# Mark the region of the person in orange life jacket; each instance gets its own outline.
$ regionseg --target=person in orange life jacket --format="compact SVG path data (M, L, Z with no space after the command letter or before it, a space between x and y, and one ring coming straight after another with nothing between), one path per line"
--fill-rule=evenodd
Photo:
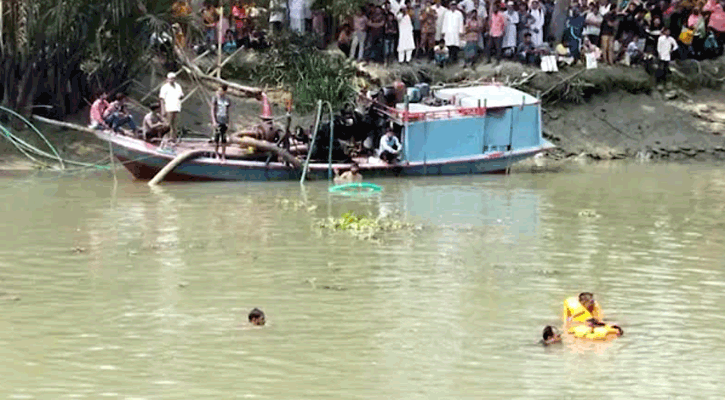
M576 325L568 329L568 332L577 338L595 340L607 340L622 336L624 331L618 325L608 325L591 317L583 324Z
M379 149L380 155L379 154L380 159L388 163L393 163L398 159L400 151L403 148L399 140L394 134L393 130L388 130L385 135L381 138L380 143Z
M565 300L563 317L564 323L564 327L567 328L574 324L581 324L592 318L598 321L603 321L603 313L599 304L595 301L592 293L584 292L577 297L572 297Z

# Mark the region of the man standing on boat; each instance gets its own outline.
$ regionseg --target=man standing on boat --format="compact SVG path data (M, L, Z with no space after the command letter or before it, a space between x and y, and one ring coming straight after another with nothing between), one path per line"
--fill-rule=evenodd
M211 117L214 128L214 134L213 138L215 145L215 153L218 158L220 153L218 152L220 144L222 149L221 160L224 161L226 156L226 148L227 142L226 133L228 129L229 121L229 113L230 101L226 93L228 88L227 84L222 84L212 99Z
M379 151L380 153L379 158L387 163L394 163L398 159L400 151L402 146L398 138L394 134L393 130L388 130L385 135L381 138L380 143Z
M159 95L162 114L165 115L170 127L170 141L175 142L177 137L178 115L181 110L181 102L184 95L182 87L176 82L176 75L173 71L167 74L167 82L161 87Z

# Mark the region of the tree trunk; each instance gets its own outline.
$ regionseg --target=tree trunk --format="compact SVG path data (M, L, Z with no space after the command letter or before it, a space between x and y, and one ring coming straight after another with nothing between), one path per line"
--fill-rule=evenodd
M561 42L566 25L566 21L568 16L568 12L571 0L557 0L555 4L554 10L552 14L551 23L551 29L550 33L554 38L556 43Z

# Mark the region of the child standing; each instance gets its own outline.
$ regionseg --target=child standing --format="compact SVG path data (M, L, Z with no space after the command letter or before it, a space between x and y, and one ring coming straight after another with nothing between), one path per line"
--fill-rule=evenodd
M678 46L674 38L670 37L670 31L668 28L664 28L659 36L657 44L657 50L659 57L659 63L660 67L657 82L666 82L669 71L669 64L671 60L671 53L677 50Z

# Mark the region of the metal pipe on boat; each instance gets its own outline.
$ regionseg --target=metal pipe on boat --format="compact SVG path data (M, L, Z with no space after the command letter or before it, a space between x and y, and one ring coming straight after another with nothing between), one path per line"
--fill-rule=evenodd
M486 111L486 113L484 113L483 130L483 153L485 153L488 149L487 140L487 134L486 129L488 116ZM487 99L484 99L484 110L487 110Z
M540 94L540 91L536 91L536 95L538 103L538 125L537 127L539 142L538 144L541 145L542 131L542 126L541 122L542 118L542 106Z
M403 136L404 134L403 141L404 145L403 154L407 156L407 152L409 148L408 121L409 114L410 100L409 96L407 94L404 96L405 108L405 115L403 121L404 125L403 126ZM401 160L402 162L402 157Z
M331 184L333 179L332 162L332 158L334 141L334 120L333 109L331 103L326 101L325 104L327 105L329 112L330 137L329 143L328 160L328 180Z
M317 114L316 116L313 135L310 144L305 162L303 168L302 175L300 180L300 184L303 185L306 178L307 173L310 160L312 152L314 148L314 144L315 144L319 127L320 120L322 107L322 100L318 100Z

